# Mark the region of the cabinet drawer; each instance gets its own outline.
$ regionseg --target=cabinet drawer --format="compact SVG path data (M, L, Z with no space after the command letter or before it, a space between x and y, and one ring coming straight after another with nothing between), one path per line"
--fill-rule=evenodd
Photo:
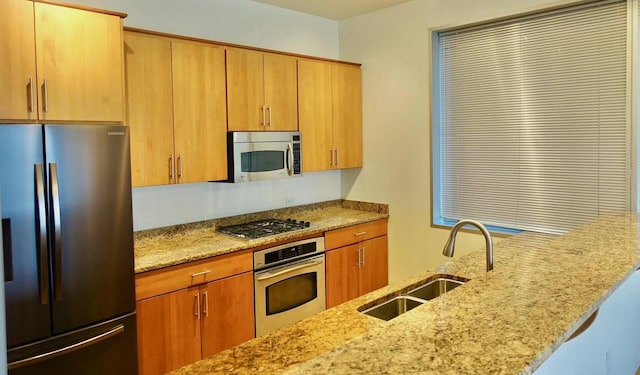
M355 225L331 231L325 233L325 246L326 250L337 248L365 240L384 235L387 233L387 219L382 219L371 222Z
M136 275L135 286L136 284L136 299L137 301L184 288L220 279L253 270L253 256L251 251L242 251L244 252L224 255L157 270L146 272Z

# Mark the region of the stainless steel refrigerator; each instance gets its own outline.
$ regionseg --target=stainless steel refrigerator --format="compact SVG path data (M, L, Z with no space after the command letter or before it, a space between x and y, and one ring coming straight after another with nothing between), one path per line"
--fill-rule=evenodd
M137 373L132 212L128 128L124 126L98 125L0 125L0 205L2 209L2 242L4 266L7 348L9 375L38 374L110 374L124 375Z

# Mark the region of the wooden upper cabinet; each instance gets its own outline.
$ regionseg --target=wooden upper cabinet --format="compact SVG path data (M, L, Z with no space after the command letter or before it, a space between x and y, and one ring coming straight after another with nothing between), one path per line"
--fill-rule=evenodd
M170 163L174 153L173 130L173 110L171 66L171 42L165 39L151 37L144 34L126 32L124 36L125 48L126 81L127 97L127 110L126 123L130 129L132 186L137 187L172 183Z
M228 130L235 131L264 130L266 115L264 106L263 75L263 62L262 53L229 48L226 52L227 70L226 69L227 78Z
M311 172L331 169L331 153L333 148L332 139L332 104L331 73L332 65L326 62L310 60L298 60L299 128L302 135L302 167L304 172Z
M117 16L37 2L34 4L35 14L35 33L38 82L38 101L40 109L40 120L51 121L123 122L124 108L122 20Z
M36 61L34 45L34 35L33 2L21 0L2 0L0 4L0 12L3 16L3 21L0 25L0 71L0 88L2 95L0 102L0 120L8 120L28 121L37 119L37 100Z
M303 172L362 167L362 118L361 71L359 66L302 59L298 63L298 85L299 124L302 135Z
M363 167L362 144L362 97L361 70L359 66L340 64L332 64L332 89L333 107L332 111L333 125L333 144L336 151L334 162L338 169Z
M295 58L287 56L266 53L264 57L264 101L267 108L267 130L276 131L294 131L298 130L297 92L297 62Z
M174 132L178 182L182 183L222 180L227 179L226 124L227 116L225 98L225 54L223 48L207 44L172 41L172 57L174 113Z
M228 131L234 131L289 130L293 131L298 130L297 117L297 65L294 57L259 52L255 51L230 48L226 50L227 78Z

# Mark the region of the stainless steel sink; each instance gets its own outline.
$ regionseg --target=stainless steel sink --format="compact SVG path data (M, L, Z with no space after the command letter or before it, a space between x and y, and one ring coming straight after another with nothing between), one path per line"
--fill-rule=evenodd
M366 309L362 311L362 313L381 319L388 321L428 301L438 297L459 286L464 284L468 280L462 281L444 276L429 280L423 284L410 290L402 295L394 297L386 301Z
M363 313L387 321L396 317L424 303L425 301L409 296L397 296L383 303L374 306L363 311Z
M431 281L406 293L406 295L418 298L424 300L430 300L435 298L459 286L464 284L464 282L452 279L442 277Z

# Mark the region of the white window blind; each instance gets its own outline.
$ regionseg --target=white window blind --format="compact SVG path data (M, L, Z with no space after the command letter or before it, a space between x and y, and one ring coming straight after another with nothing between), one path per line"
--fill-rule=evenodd
M606 212L630 210L630 143L627 64L627 6L625 1L608 1L579 6L489 25L439 34L440 127L436 141L439 152L439 208L443 220L474 219L493 226L562 234Z

